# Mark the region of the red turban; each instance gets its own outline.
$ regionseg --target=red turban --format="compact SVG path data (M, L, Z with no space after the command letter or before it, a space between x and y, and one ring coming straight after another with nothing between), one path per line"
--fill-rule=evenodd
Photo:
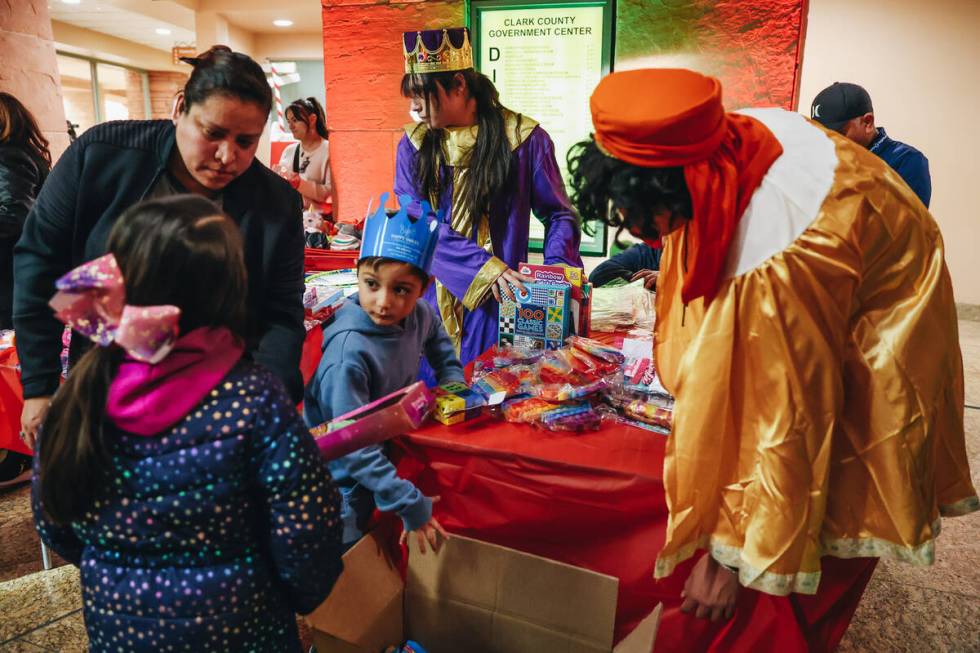
M692 213L687 242L689 261L682 288L682 299L686 302L704 296L708 302L717 291L726 257L739 219L772 163L783 153L780 143L763 124L749 117L726 113L721 102L721 85L716 79L683 69L647 69L614 73L601 80L590 101L597 145L608 155L639 167L667 167L682 166L692 203Z

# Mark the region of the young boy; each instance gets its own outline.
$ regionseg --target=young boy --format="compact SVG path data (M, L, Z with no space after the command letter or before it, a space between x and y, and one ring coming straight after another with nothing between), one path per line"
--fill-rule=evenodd
M434 222L408 220L404 209L390 219L381 209L366 221L360 259L357 264L358 293L347 300L324 329L323 358L306 391L304 407L306 423L312 427L335 418L413 383L417 378L421 358L424 354L441 384L464 381L462 366L436 312L427 302L419 301L430 280L428 272L438 234ZM349 547L360 538L375 506L385 512L397 512L404 524L403 541L409 532L416 532L420 550L424 552L426 539L435 551L439 534L447 535L432 514L432 502L437 499L424 496L411 482L400 478L386 454L384 445L373 445L329 462L329 469L343 496L344 546Z

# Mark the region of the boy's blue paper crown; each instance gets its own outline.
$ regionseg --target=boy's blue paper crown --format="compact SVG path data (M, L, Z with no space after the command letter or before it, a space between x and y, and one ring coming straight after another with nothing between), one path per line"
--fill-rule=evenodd
M443 212L434 213L427 201L421 201L421 212L419 218L414 220L409 217L408 210L414 201L410 195L403 195L399 198L400 208L395 215L388 217L384 208L390 193L382 193L379 209L365 220L360 258L383 257L393 259L414 265L429 274L434 252L438 239L438 226L442 219Z

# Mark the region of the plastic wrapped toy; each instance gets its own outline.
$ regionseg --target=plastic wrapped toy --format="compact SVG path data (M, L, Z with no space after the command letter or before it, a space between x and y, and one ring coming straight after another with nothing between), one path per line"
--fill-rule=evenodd
M589 403L580 403L563 405L548 411L542 412L537 418L537 424L548 430L555 431L571 431L576 432L588 430L598 430L601 425L601 417Z
M493 370L482 375L478 380L473 383L472 389L481 394L485 397L488 405L498 405L508 398L518 393L522 383L518 376L505 370Z
M566 343L574 348L581 350L591 355L604 361L621 365L625 362L625 356L618 348L604 344L596 340L579 336L571 336L566 339Z
M556 404L536 397L532 397L505 403L503 407L503 413L504 417L508 422L517 423L531 423L535 422L540 414L557 408Z

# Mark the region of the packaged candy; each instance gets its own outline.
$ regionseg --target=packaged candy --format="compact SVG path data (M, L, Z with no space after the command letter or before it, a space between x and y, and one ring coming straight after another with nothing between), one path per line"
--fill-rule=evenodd
M650 403L642 400L632 400L624 408L624 415L629 418L637 420L655 426L659 426L669 431L671 427L673 412L670 410Z
M436 420L445 425L451 425L463 422L478 416L482 408L487 403L485 397L462 383L451 383L436 388L432 391L435 398L435 407L434 416Z
M541 413L557 408L556 404L535 397L533 398L527 398L505 403L503 407L503 413L504 417L508 422L517 423L525 423L534 422Z
M506 399L518 393L522 383L518 376L505 370L495 370L482 375L473 385L473 389L483 395L488 405L492 406L500 404Z

